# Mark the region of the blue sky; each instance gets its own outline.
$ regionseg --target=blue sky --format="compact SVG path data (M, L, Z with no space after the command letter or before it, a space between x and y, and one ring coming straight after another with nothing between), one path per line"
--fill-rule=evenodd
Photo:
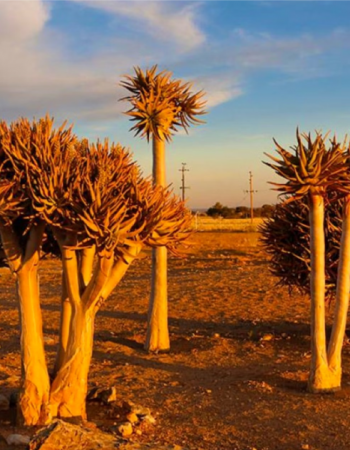
M203 89L207 92L208 110L206 124L191 128L189 135L180 132L167 147L167 178L176 193L180 193L181 163L187 163L188 205L193 208L209 207L217 201L230 206L249 205L249 197L245 192L249 186L249 171L253 171L256 206L276 202L277 195L272 191L266 181L277 180L271 169L263 165L264 152L274 152L273 137L286 148L295 143L295 130L298 125L302 131L331 130L341 137L349 132L350 114L350 2L342 1L165 1L0 0L0 52L2 59L0 74L0 119L10 121L22 116L39 117L47 113L55 117L58 123L66 119L74 125L78 136L94 139L107 137L130 148L146 175L151 174L151 147L145 140L133 137L128 119L123 113L128 105L118 100L126 94L119 85L122 75L133 73L133 66L149 67L155 64L174 73L174 77L193 81L193 90Z

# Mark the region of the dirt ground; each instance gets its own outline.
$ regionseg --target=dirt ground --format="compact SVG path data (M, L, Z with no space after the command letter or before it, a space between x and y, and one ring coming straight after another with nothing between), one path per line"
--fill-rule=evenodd
M150 257L139 261L133 266L97 317L94 352L90 375L90 386L116 386L118 401L131 400L151 409L157 421L140 435L133 435L132 440L164 444L176 444L190 450L288 450L350 449L350 346L344 345L344 361L343 390L331 395L314 395L305 391L310 360L309 315L309 299L298 295L289 295L287 289L274 287L277 281L268 271L267 257L259 246L257 233L202 233L195 234L194 245L187 259L169 258L169 321L172 347L170 353L153 355L145 353L143 349L150 284ZM18 317L12 277L7 269L0 269L0 393L8 395L17 389L20 373ZM41 291L48 359L52 363L55 353L59 320L60 266L58 260L43 261L41 272ZM117 421L115 407L89 403L88 409L89 419L106 431ZM0 412L0 435L18 432L29 434L34 431L16 428L13 424L15 408ZM10 449L2 441L0 449Z

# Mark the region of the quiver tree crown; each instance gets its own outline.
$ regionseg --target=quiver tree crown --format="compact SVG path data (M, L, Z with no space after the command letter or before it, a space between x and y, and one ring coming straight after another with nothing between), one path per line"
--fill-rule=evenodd
M29 220L41 220L50 226L55 235L67 240L66 244L81 249L95 244L98 253L111 251L118 257L131 246L139 244L153 246L166 245L175 252L178 244L187 237L191 221L190 213L181 201L172 195L169 190L153 186L150 180L142 178L140 170L132 160L130 153L118 144L109 144L108 140L91 144L84 140L79 142L70 129L63 131L63 127L55 131L52 127L52 120L48 118L32 125L33 136L42 136L43 142L40 146L35 143L28 144L16 135L15 142L5 147L5 154L9 159L15 174L21 175L24 189L18 197L18 202L21 206L25 199L28 211L25 217ZM23 120L20 124L31 129L30 124Z
M204 93L200 91L196 93L191 92L192 83L184 83L180 80L172 79L172 73L168 71L157 72L157 64L144 72L138 67L134 67L135 75L133 76L126 75L124 79L120 84L132 94L120 100L126 100L130 102L133 107L125 113L131 117L131 120L136 122L130 131L135 131L135 135L146 137L148 141L152 135L161 140L170 141L174 133L180 127L184 128L186 132L191 124L198 124L204 122L197 117L205 114L203 97Z
M56 149L55 155L66 154L69 149L73 149L76 142L76 137L72 132L71 128L65 129L65 123L58 129L53 129L53 119L47 116L37 121L35 119L31 122L24 118L14 122L9 126L4 122L0 122L0 172L1 176L0 183L0 224L12 228L19 241L19 248L24 251L31 227L37 226L45 220L37 204L38 182L42 178L49 180L51 176L50 167L61 162L59 159L53 162L48 159L53 155L52 148ZM57 254L58 249L50 233L45 233L43 246L44 252ZM47 207L53 207L50 191L46 191L45 200Z
M281 183L269 182L276 187L274 189L284 194L290 194L287 200L289 202L301 198L309 193L323 195L326 191L346 194L350 192L349 183L349 150L345 139L343 143L339 143L335 136L331 139L329 149L327 146L328 133L324 135L320 132L316 132L316 136L313 140L310 134L303 133L301 135L297 129L296 135L298 144L292 147L292 152L286 150L282 147L274 140L276 146L276 150L281 159L275 157L265 153L274 163L263 162L270 167L279 175L286 180L286 183Z

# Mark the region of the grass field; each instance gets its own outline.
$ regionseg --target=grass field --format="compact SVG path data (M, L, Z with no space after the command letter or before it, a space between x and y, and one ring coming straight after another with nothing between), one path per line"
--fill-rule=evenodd
M220 231L243 232L251 232L257 231L258 227L263 221L265 219L259 218L254 218L252 223L250 218L248 219L232 219L214 218L206 216L194 216L193 221L193 226L195 230L200 231Z

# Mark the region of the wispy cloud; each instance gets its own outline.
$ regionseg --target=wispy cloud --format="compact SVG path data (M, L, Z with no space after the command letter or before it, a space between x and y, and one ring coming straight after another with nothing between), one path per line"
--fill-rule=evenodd
M83 0L69 0L71 1L81 3L88 7L99 9L120 16L124 16L137 23L142 30L154 37L163 41L171 42L184 51L189 51L203 44L205 40L205 36L197 24L200 3L186 2L185 4L159 1L109 1L93 0L89 1Z
M288 73L298 74L305 76L320 76L320 68L325 73L329 68L329 64L326 64L325 58L337 51L345 50L350 48L350 31L338 29L323 35L301 34L289 37L287 36L282 37L267 33L252 33L242 29L235 29L233 35L233 40L236 44L229 53L227 59L227 64L231 65L240 66L241 70L250 71L254 71L266 69L273 69Z
M240 96L244 93L241 81L238 77L230 76L232 75L222 74L213 73L205 77L200 77L196 79L196 87L205 91L206 107L209 109L234 99Z

